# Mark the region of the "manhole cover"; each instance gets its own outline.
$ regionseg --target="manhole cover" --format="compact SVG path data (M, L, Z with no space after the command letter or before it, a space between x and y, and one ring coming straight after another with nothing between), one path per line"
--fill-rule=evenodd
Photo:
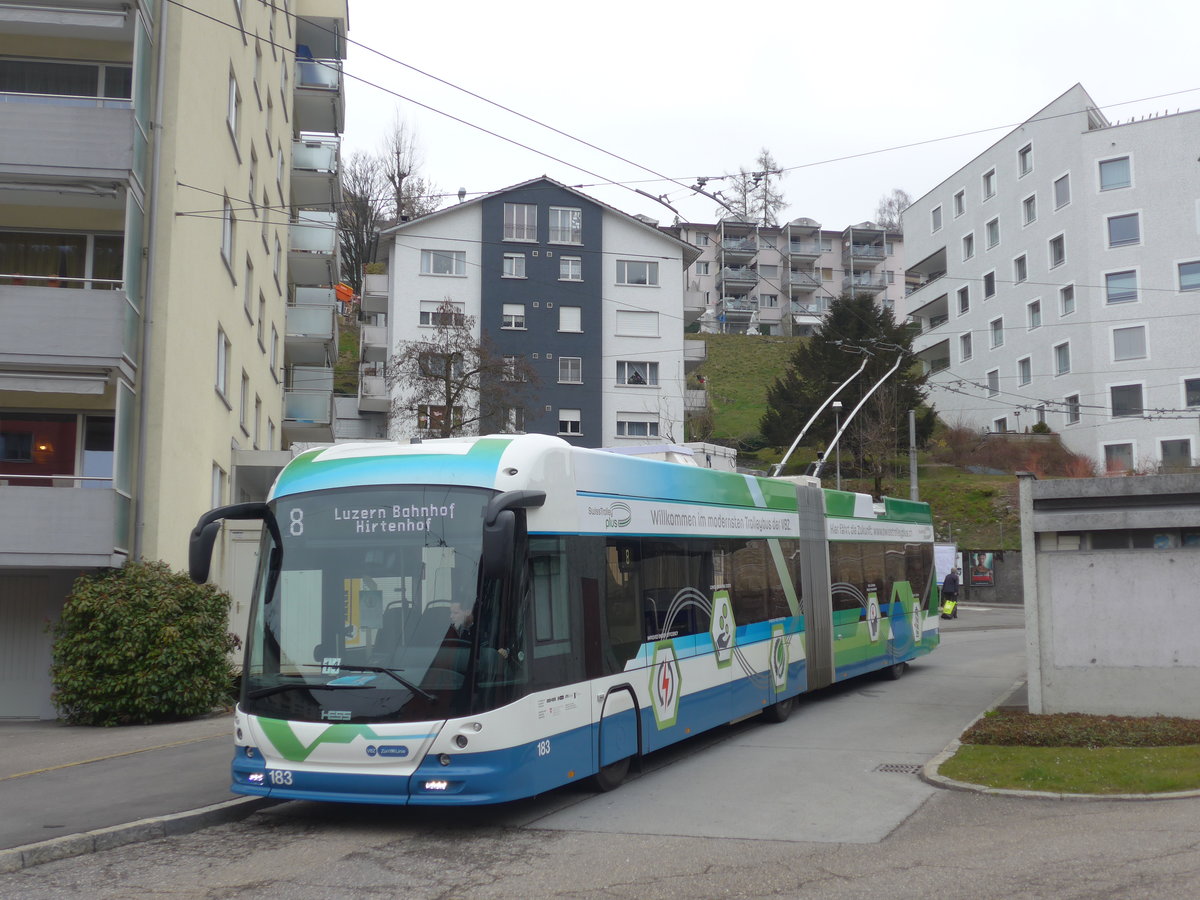
M923 764L905 763L894 763L888 764L884 763L877 766L874 771L889 773L906 774L919 774L923 768Z

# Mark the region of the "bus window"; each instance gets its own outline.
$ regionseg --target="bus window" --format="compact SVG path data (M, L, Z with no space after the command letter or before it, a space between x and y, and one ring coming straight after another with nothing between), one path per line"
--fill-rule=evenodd
M533 589L535 658L571 653L571 608L567 576L567 565L562 553L561 539L531 539L530 558Z
M833 542L829 546L831 590L835 624L858 620L865 611L867 603L863 588L865 583L861 553L861 545L853 543Z
M626 662L635 656L642 642L643 633L638 592L638 540L617 540L610 543L605 547L606 563L606 613L610 645L618 667L623 669Z
M644 622L644 639L650 642L709 631L708 593L706 589L711 581L700 553L691 554L685 541L643 540L641 550L641 594Z
M797 607L794 613L788 600L787 592L775 573L772 577L772 584L769 613L771 618L786 617L799 614L803 606L803 593L801 575L800 542L796 540L779 540L780 554L786 566L784 577L788 578L793 588ZM778 572L773 565L772 572Z
M725 569L730 589L730 597L736 624L743 625L768 619L768 585L766 568L770 561L766 540L735 540L726 543L730 551L727 556Z

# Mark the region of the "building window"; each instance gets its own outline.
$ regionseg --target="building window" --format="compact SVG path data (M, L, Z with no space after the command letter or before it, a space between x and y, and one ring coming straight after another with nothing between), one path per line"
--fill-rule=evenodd
M1081 418L1080 407L1080 398L1078 394L1070 395L1065 398L1066 412L1066 422L1068 425L1073 424L1078 424Z
M1188 407L1200 407L1200 378L1184 379L1185 405Z
M933 208L931 212L931 232L938 232L942 227L942 208L940 205Z
M227 266L232 270L235 221L233 210L229 199L225 196L223 203L221 226L221 254Z
M578 409L560 409L559 413L558 430L558 434L571 435L581 435L581 411Z
M708 246L710 242L710 235L706 232L699 232L694 235L693 243L698 247Z
M1117 328L1113 329L1113 355L1114 361L1124 361L1138 359L1144 359L1147 355L1146 329L1144 325Z
M965 191L960 191L954 194L953 201L954 216L957 217L963 215L965 211Z
M443 405L434 405L422 404L417 406L417 425L420 430L441 434L446 430L447 418L447 407ZM452 409L450 425L450 430L457 430L462 428L463 418L463 410L462 406L454 405Z
M521 407L505 407L502 412L504 433L519 434L525 432L526 414L526 410Z
M1106 473L1113 474L1133 470L1133 445L1129 443L1105 445L1105 467Z
M214 463L212 467L211 492L211 503L214 508L225 504L226 473L218 464Z
M1036 221L1037 217L1036 202L1036 195L1031 195L1023 200L1022 204L1023 218L1023 222L1026 226Z
M582 209L574 208L550 207L549 212L549 242L577 244L582 243Z
M1112 417L1124 417L1139 416L1143 415L1142 384L1137 384L1112 386L1110 390Z
M972 258L974 254L974 236L972 232L962 237L962 249L963 261Z
M1042 317L1040 300L1035 300L1027 304L1027 321L1029 330L1033 330L1041 327L1042 323Z
M698 276L708 276L710 273L710 261L700 261L695 264L695 274Z
M1024 386L1030 384L1032 379L1031 368L1031 357L1025 357L1017 361L1018 373L1018 381L1019 385Z
M1108 217L1107 222L1109 247L1115 247L1136 244L1140 242L1140 232L1139 217L1137 213Z
M658 362L618 361L616 365L616 380L619 385L648 386L658 386Z
M216 346L216 365L215 386L217 391L223 398L227 397L229 375L231 343L222 328L218 327Z
M1032 145L1027 145L1018 150L1018 167L1019 175L1023 176L1032 172L1033 166Z
M565 357L559 356L559 370L558 379L559 383L582 384L582 362L581 358L575 357Z
M279 336L276 326L272 323L271 330L271 341L269 363L272 376L277 383L280 378L280 373L278 363Z
M466 251L430 250L421 250L421 274L426 275L451 276L466 276Z
M1129 187L1131 183L1130 158L1127 156L1100 161L1099 166L1100 190L1104 191L1109 190Z
M996 291L996 283L994 271L983 274L983 291L985 300L995 295Z
M1184 469L1190 467L1192 462L1191 455L1191 444L1190 439L1169 439L1160 441L1161 462L1164 469L1171 470Z
M581 307L573 306L559 306L559 314L558 331L563 332L582 333L581 314Z
M1008 433L1007 417L1001 417L993 421L993 432L998 433Z
M1105 274L1106 293L1106 303L1113 304L1136 301L1138 297L1137 282L1137 272L1132 270L1109 273Z
M959 336L960 347L960 361L966 361L971 359L973 354L973 347L972 334L968 332Z
M1065 316L1072 314L1075 310L1075 296L1074 285L1066 285L1060 289L1059 293L1060 299L1060 315Z
M503 256L503 262L502 277L509 278L526 278L526 261L525 254L521 253L505 253Z
M582 281L582 261L580 257L574 257L564 256L559 258L559 280L570 281Z
M254 405L253 436L253 445L254 449L259 449L261 434L262 402L260 396L256 395Z
M1000 241L1000 228L998 219L992 219L985 225L985 231L988 250L989 249L996 246Z
M524 304L503 304L501 329L526 329L525 308ZM420 324L429 324L424 321Z
M535 204L504 203L504 212L503 235L505 240L532 241L537 241L537 208Z
M442 301L421 301L419 311L419 322L420 326L441 327L462 327L465 323L465 317L462 304Z
M506 382L524 382L528 381L528 376L523 364L523 356L519 355L506 355L504 358L504 366L502 376L502 380ZM459 378L462 377L460 372L456 372L454 377Z
M1071 369L1070 349L1069 342L1065 342L1054 347L1055 375L1061 375L1069 373Z
M994 369L987 372L986 376L988 396L996 396L999 392L999 369Z
M970 309L969 286L963 286L957 290L958 304L958 315L966 314Z
M1014 260L1014 283L1021 283L1027 280L1028 274L1026 256L1023 254Z
M616 425L618 437L631 437L646 438L659 436L659 424L657 419L624 419L618 418Z
M239 132L240 110L242 100L235 75L231 70L229 77L227 111L227 125L236 151Z
M994 349L1003 346L1004 342L1004 332L1003 317L993 320L989 323L990 339L990 346Z
M1053 268L1065 263L1065 238L1062 234L1051 239L1048 243L1049 267Z
M264 293L260 290L258 294L258 304L257 333L256 335L258 344L261 350L265 351L266 347L265 342L266 299Z
M241 383L239 399L239 425L244 434L249 434L248 423L249 411L250 380L247 373L243 370L241 374Z
M616 310L616 327L615 334L619 336L659 337L659 316L657 312L629 310Z
M995 168L985 173L982 177L983 199L986 200L995 196L996 190L996 177Z
M1191 291L1200 290L1200 260L1178 263L1179 287L1179 291Z
M1061 177L1054 182L1054 189L1055 209L1061 208L1070 203L1071 198L1069 173Z
M243 290L244 302L244 311L248 321L253 323L253 299L254 295L253 286L253 264L250 257L246 256L245 271Z
M617 274L616 283L622 285L658 286L658 262L631 260L617 260Z

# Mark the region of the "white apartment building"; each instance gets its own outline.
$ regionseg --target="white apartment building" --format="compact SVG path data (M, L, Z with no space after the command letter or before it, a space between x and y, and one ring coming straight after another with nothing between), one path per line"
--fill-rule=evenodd
M336 354L338 148L344 117L341 61L345 56L347 0L193 0L185 5L158 0L8 0L0 5L0 717L52 717L48 623L57 619L75 577L136 559L162 559L178 570L186 567L188 535L200 515L213 506L263 497L291 442L333 440L332 364ZM215 579L237 597L248 595L257 534L230 526L218 548ZM244 628L245 612L235 604L230 627Z
M818 327L831 301L843 294L869 294L884 308L893 308L903 291L902 268L903 234L866 222L838 231L825 230L814 220L800 217L782 226L767 226L728 216L714 224L683 223L663 229L698 248L702 253L688 269L685 308L688 325L699 320L702 333L747 333L808 336Z
M387 336L383 345L393 354L399 340L420 340L436 328L439 307L447 301L465 316L474 317L476 333L486 335L499 355L522 358L537 373L536 402L522 417L494 429L555 434L581 447L613 447L682 442L687 374L705 358L703 342L685 341L683 301L686 269L699 252L642 217L629 215L543 176L400 224L386 232L392 240L388 279ZM394 415L390 434L397 439L429 432L429 422L451 412L432 407L415 415ZM364 311L379 312L378 283L369 280L364 289ZM359 409L369 411L387 408L387 401L364 387ZM386 390L379 381L370 390Z
M911 205L902 216L908 256L907 293L900 311L922 328L914 346L929 371L930 398L945 421L997 432L1018 431L1043 421L1074 451L1091 456L1109 472L1189 466L1200 460L1200 305L1200 110L1122 123L1108 121L1083 88L1077 84Z

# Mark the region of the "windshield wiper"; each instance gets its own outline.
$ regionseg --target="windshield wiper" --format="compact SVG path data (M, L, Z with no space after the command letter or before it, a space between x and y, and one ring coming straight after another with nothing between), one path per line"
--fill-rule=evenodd
M319 664L309 664L308 667L333 668L340 670L383 673L389 675L400 684L414 693L418 694L430 702L436 702L437 698L432 694L399 674L399 670L380 666L355 664L337 664L333 665Z
M248 699L256 699L275 694L295 690L312 690L321 689L344 690L357 690L366 689L370 685L336 685L328 683L318 684L301 682L280 684L250 691L246 695Z

